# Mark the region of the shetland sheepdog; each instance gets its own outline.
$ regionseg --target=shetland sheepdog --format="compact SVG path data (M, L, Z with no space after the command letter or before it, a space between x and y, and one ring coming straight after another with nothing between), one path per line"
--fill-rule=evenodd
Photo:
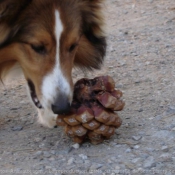
M73 66L78 66L84 69L97 69L101 67L106 50L106 39L103 27L104 25L102 8L103 0L0 0L0 77L2 81L14 66L20 66L26 80L29 93L34 105L38 109L39 115L39 121L44 125L50 127L55 126L57 115L65 113L70 109L73 93L73 83L71 74Z

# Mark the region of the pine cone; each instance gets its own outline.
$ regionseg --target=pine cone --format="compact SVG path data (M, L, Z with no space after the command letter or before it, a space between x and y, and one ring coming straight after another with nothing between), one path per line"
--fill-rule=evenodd
M122 121L119 117L115 111L119 111L122 110L125 104L120 98L122 97L122 92L118 90L115 90L115 84L113 79L109 76L100 76L102 77L97 77L93 79L89 79L83 78L76 82L74 86L74 95L70 113L65 115L59 115L57 118L57 126L65 126L65 132L69 137L73 138L73 142L80 143L88 139L94 144L98 144L102 142L106 139L109 139L115 133L115 129L121 126Z

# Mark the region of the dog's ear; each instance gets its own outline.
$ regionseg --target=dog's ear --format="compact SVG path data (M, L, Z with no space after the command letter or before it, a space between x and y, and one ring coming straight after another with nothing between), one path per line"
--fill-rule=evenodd
M14 36L17 31L18 26L16 25L16 21L17 21L20 15L25 8L31 1L32 0L0 0L0 46L1 46L8 40L13 36Z
M103 61L106 51L106 39L104 31L104 20L102 10L102 5L103 0L80 0L81 7L82 21L82 27L81 32L82 30L82 36L79 43L79 47L77 51L77 53L75 57L75 64L76 64L82 67L90 69L94 68L96 69L100 68L101 65Z

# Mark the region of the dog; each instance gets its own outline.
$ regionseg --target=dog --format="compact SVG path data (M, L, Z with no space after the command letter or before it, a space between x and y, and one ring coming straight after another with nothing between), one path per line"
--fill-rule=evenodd
M56 122L56 117L60 114L66 113L70 109L73 93L73 82L71 74L73 67L77 66L83 69L99 69L103 62L106 50L106 38L104 30L104 23L102 5L104 0L21 0L0 0L0 77L2 82L11 70L16 66L21 68L27 83L28 91L32 101L38 112L39 120L43 125L51 128L55 126Z

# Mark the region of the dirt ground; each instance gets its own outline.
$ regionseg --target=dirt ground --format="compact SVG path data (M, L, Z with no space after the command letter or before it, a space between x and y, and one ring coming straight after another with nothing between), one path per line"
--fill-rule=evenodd
M75 71L73 75L74 79L86 76L93 78L94 76L107 74L115 78L116 88L123 91L126 104L125 109L119 114L123 121L122 125L111 139L99 145L92 145L88 143L83 144L77 149L70 149L73 143L63 132L62 128L50 129L43 127L36 122L36 111L30 103L26 93L25 82L23 79L9 83L4 87L1 87L0 98L0 174L6 175L15 174L30 174L63 175L72 174L79 175L88 174L115 175L119 174L136 175L150 175L154 174L163 175L175 175L175 68L175 1L171 0L112 0L106 1L105 8L108 37L108 49L105 63L102 70L88 73L84 73L80 71Z

